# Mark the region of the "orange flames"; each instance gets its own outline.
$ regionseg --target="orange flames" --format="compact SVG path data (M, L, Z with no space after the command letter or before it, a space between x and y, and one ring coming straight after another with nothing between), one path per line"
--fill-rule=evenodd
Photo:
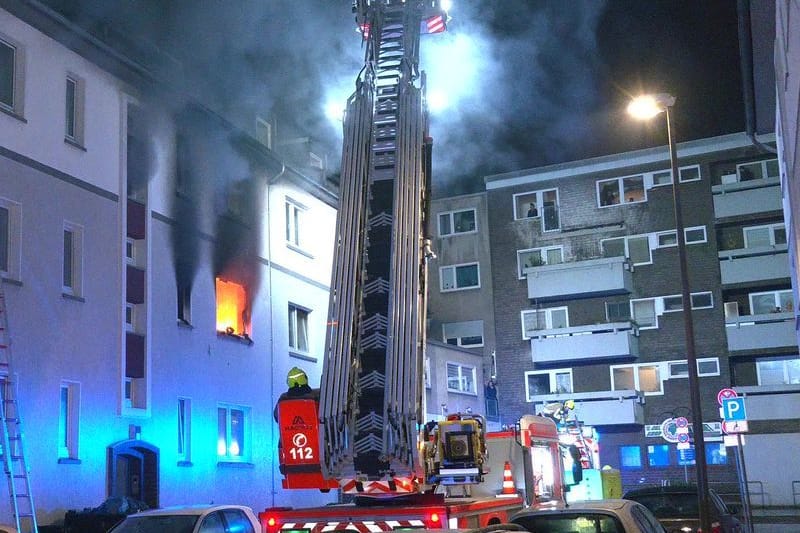
M240 335L245 334L249 334L249 323L245 323L245 314L247 301L245 288L241 285L231 282L216 278L216 327L217 331L233 333Z

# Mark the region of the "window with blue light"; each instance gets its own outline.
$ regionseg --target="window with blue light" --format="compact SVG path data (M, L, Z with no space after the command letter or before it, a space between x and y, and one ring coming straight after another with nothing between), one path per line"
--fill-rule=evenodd
M641 448L639 445L635 446L629 445L629 446L620 446L620 462L621 468L630 469L637 469L642 467Z
M723 443L706 443L706 461L708 465L725 465L728 463L727 458L727 450Z
M249 429L250 419L250 408L232 405L218 405L218 431L217 454L220 461L229 462L248 462L250 455Z
M662 467L670 465L670 460L669 447L666 443L662 445L650 445L647 447L648 455L648 464L652 467Z

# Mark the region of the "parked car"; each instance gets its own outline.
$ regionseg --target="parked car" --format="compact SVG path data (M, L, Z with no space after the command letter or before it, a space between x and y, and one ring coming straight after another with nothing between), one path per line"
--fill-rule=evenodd
M152 510L130 515L108 532L110 533L261 533L261 527L255 514L249 507L238 505L207 505L205 506L187 506Z
M623 498L639 502L652 511L656 517L664 526L669 533L691 531L696 531L699 527L699 507L698 494L696 485L650 486L634 489L625 493ZM738 510L729 508L712 488L709 492L709 507L712 533L740 533L744 530L742 524L735 515Z
M578 502L523 510L512 517L511 522L522 526L531 533L665 533L664 528L647 508L631 500L617 499Z
M82 511L70 510L65 513L63 532L68 533L104 533L127 515L140 512L149 508L144 502L128 497L110 497L96 507L83 509Z

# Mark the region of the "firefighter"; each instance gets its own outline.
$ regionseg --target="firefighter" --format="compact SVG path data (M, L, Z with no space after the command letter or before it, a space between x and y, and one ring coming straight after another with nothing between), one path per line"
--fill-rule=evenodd
M305 372L297 367L293 367L287 374L287 381L288 389L285 394L290 397L299 397L311 394L313 389L308 384L308 378Z

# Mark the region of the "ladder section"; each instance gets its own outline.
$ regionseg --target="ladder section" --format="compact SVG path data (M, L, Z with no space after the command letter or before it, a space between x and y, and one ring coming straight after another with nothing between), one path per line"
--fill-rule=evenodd
M12 380L10 341L5 292L0 280L0 404L0 431L2 435L2 455L3 465L7 478L10 498L17 530L22 533L38 533L38 528L31 488L29 473L25 457L22 426L17 398L16 383Z

